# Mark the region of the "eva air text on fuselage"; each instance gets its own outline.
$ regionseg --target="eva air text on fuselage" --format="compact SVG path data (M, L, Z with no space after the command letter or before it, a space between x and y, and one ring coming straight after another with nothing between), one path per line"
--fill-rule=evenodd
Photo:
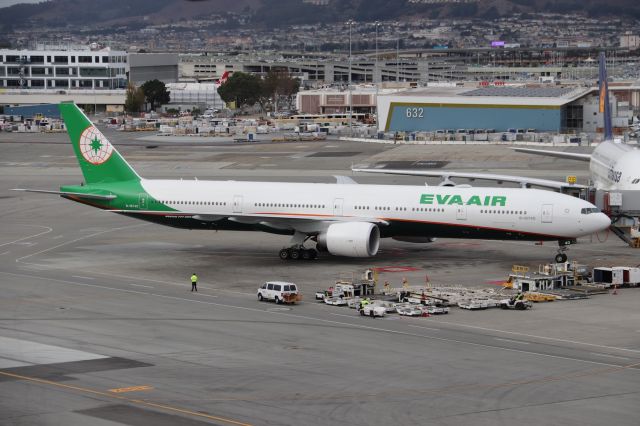
M505 206L507 197L505 196L484 196L472 195L467 199L463 199L461 195L441 194L422 194L420 198L420 203L430 205L434 204L441 205L467 205L490 206Z

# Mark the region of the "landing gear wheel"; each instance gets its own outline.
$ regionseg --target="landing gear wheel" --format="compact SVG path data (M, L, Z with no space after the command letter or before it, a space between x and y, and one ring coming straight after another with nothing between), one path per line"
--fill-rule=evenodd
M311 259L310 254L310 250L302 249L301 252L301 259L306 260L307 260Z
M567 255L564 253L558 253L555 257L555 262L558 263L563 263L567 261Z
M300 258L301 256L301 250L295 249L291 249L289 255L292 260L296 260Z
M279 251L279 255L280 259L285 260L289 259L290 257L290 253L288 249L287 249L284 248Z
M318 257L318 253L317 250L313 249L312 249L307 250L307 251L309 255L309 259L313 260L317 258Z

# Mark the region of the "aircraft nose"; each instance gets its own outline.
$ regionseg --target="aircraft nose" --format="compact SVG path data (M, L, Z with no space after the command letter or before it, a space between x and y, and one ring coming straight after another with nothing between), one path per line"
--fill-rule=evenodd
M606 214L602 213L598 213L594 214L591 214L589 218L590 226L592 228L592 232L598 232L607 229L611 224L611 220Z

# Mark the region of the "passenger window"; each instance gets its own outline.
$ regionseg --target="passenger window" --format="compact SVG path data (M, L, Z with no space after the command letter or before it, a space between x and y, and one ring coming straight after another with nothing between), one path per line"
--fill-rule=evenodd
M291 285L290 288L291 291L297 291L297 289L296 285Z
M261 286L262 289L266 289L267 285L266 283Z
M288 285L284 285L284 291L290 291L290 286Z
M281 291L281 285L274 285L274 290L277 291Z
M267 289L269 290L273 290L274 288L273 284L268 284Z

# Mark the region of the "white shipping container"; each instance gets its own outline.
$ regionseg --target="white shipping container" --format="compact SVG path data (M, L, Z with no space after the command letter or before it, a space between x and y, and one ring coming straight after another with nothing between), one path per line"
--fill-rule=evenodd
M640 284L640 268L629 268L629 284L636 284L634 285Z

